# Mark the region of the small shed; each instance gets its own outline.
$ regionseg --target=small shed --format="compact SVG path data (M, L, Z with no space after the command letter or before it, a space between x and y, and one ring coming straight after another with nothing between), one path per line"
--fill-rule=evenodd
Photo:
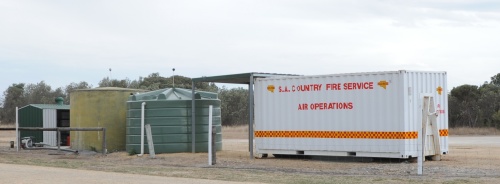
M35 127L46 128L69 127L70 125L70 105L63 105L62 97L56 99L57 104L30 104L19 109L19 127ZM52 146L57 146L57 135L56 131L20 131L20 137L34 136L34 142L42 142L48 144ZM61 131L61 145L68 145L69 132L65 132Z

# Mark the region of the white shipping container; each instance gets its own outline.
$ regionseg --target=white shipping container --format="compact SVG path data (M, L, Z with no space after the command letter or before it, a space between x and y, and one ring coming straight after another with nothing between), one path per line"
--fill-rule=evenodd
M258 154L289 154L374 157L401 158L413 158L418 156L418 131L422 129L422 116L427 117L427 112L423 116L424 96L434 97L429 109L437 114L436 123L427 123L426 132L425 155L433 156L448 153L448 118L447 77L445 72L399 71L385 72L361 73L271 78L260 78L255 80L255 141Z

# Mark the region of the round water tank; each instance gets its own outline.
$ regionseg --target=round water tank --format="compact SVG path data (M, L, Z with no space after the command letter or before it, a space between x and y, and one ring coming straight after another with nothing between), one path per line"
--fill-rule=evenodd
M134 95L129 98L128 105L126 135L126 151L140 153L141 129L141 105L145 101L145 124L150 124L152 132L153 142L155 153L164 153L191 152L192 146L191 122L192 100L192 91L187 89L173 88L170 88ZM213 116L212 120L213 124L216 128L216 135L215 137L217 150L222 150L221 117L220 101L216 93L196 91L195 100L195 113L196 117L195 132L195 152L207 152L208 148L208 130L209 106L213 105ZM146 134L144 134L144 152L148 153Z
M114 151L125 150L125 129L126 125L127 101L131 93L143 92L144 90L122 88L106 87L104 88L100 88L71 91L70 98L70 127L102 127L106 128L106 137L107 151L112 152ZM71 148L79 150L92 150L100 152L102 151L102 132L92 131L70 131L71 143Z

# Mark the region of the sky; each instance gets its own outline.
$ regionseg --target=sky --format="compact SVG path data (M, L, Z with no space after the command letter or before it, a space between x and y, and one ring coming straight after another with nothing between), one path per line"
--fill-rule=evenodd
M176 69L174 74L189 77L198 77L250 72L260 72L311 75L404 70L447 71L449 89L464 84L481 85L500 72L500 0L341 0L199 0L180 1L162 0L129 1L125 0L82 0L78 1L56 0L0 0L0 91L4 91L14 83L38 83L43 80L54 88L63 87L73 82L85 81L96 87L99 81L105 77L134 80L158 71L164 77L172 76L172 68Z

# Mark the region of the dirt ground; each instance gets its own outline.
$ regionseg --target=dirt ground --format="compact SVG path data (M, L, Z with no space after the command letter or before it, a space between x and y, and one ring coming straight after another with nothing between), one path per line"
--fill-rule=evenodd
M21 150L17 153L15 148L10 148L9 142L15 138L15 131L0 131L0 163L24 165L31 165L124 173L170 177L195 178L202 179L249 182L276 183L412 183L500 183L500 136L451 136L449 144L450 150L448 155L444 155L441 161L428 161L424 163L424 176L417 176L417 163L394 159L379 159L371 160L348 157L286 158L249 159L247 135L245 128L226 130L223 134L223 151L217 152L217 164L213 166L207 166L207 153L195 153L157 154L157 159L151 159L146 155L142 157L130 156L125 152L117 152L108 154L104 156L94 152L82 151L78 154L48 150Z

